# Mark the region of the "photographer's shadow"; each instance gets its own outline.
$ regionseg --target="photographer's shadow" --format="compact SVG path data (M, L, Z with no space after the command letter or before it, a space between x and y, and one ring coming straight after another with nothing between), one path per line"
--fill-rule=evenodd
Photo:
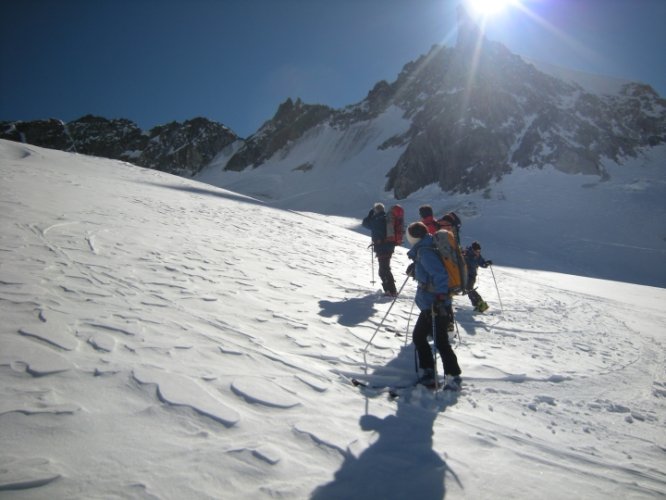
M417 498L421 500L432 500L445 498L445 483L447 472L455 477L442 457L443 449L438 453L433 448L433 431L435 421L447 407L457 403L458 392L444 391L434 393L423 387L417 386L403 391L396 403L396 414L381 418L368 414L360 416L359 425L364 432L372 431L378 434L378 439L358 457L353 456L349 450L342 465L331 482L316 489L310 497L315 500L336 499L396 499ZM372 375L381 375L380 371L387 370L392 373L401 368L393 363L405 365L407 371L414 363L413 345L402 347L401 354L386 367L377 371Z

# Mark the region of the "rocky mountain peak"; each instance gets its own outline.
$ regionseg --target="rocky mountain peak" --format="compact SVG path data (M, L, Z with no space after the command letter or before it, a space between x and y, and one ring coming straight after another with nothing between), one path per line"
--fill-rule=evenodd
M240 150L230 158L225 168L227 170L240 171L250 166L256 167L267 160L278 151L284 148L290 143L299 139L308 130L329 118L334 113L333 109L323 105L314 105L304 104L299 97L294 101L290 98L280 104L276 113L272 119L264 123L257 133L248 139Z
M198 172L205 166L225 147L239 138L225 126L200 117L189 120L182 123L175 122L155 127L145 133L135 123L126 119L110 119L91 115L87 115L67 123L54 119L25 122L0 122L0 138L33 144L44 147L127 161L143 167L153 168L178 175L191 176Z
M398 103L412 120L411 129L401 137L406 149L389 173L386 188L402 199L426 185L436 183L445 191L468 192L485 188L493 179L498 179L517 167L542 167L551 165L565 172L607 175L601 166L603 157L618 160L626 156L635 156L641 148L666 142L666 115L663 100L648 87L633 83L624 89L624 96L607 96L588 93L580 87L542 73L498 43L483 41L476 53L476 64L472 65L469 55L470 44L479 34L471 21L462 12L458 46L452 49L434 47L428 55L405 67L398 79Z

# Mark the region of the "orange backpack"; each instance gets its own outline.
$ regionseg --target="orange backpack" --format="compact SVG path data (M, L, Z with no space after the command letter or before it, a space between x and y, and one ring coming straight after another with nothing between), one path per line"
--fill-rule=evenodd
M453 232L441 228L432 235L435 249L439 255L447 271L449 291L450 294L463 294L466 292L468 279L467 272L467 268L462 251Z

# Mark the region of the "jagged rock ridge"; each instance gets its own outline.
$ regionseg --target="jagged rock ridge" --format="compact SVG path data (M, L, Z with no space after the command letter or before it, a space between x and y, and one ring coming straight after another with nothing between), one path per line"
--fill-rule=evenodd
M244 147L229 160L226 166L228 170L240 171L249 166L257 167L267 160L275 153L283 148L291 141L297 140L306 131L329 118L334 113L334 109L321 105L306 105L299 98L295 102L289 97L285 102L280 105L274 117L265 123L255 135L245 143Z
M125 119L110 119L88 115L67 123L54 119L25 122L0 122L0 138L23 142L49 148L126 161L138 165L188 177L197 173L213 159L224 148L238 139L237 135L221 124L202 118L195 118L182 123L174 122L153 128L147 132L143 132L135 123Z

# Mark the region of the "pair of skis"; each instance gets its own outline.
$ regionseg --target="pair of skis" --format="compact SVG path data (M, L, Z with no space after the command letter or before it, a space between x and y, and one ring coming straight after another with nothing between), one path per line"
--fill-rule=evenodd
M392 385L378 385L374 384L354 378L352 378L351 381L352 385L367 391L371 391L378 395L383 393L387 393L390 399L398 399L405 391L413 389L419 386L422 386L434 392L445 391L453 391L457 392L461 391L461 386L457 383L449 383L443 382L436 385L424 385L418 380L411 383Z

